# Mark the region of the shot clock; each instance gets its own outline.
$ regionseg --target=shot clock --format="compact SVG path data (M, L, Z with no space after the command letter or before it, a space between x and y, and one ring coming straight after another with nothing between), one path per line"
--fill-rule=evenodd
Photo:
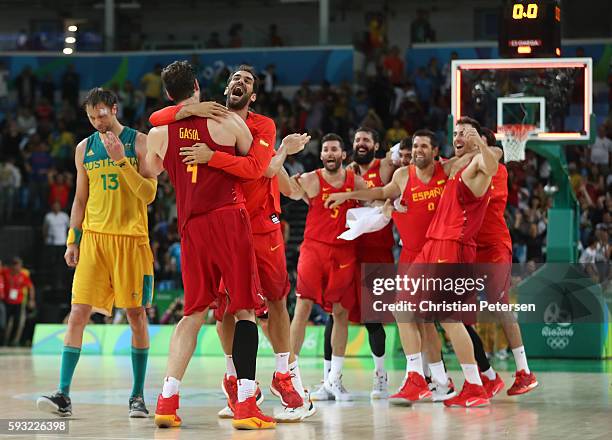
M499 39L499 52L501 57L511 58L528 57L557 57L561 55L561 0L506 0L502 6Z

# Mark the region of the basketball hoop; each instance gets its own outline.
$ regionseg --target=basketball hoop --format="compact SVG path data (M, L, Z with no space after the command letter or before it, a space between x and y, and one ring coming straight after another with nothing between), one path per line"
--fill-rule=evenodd
M501 140L504 153L504 161L507 163L511 161L521 161L525 160L525 155L526 145L529 134L536 130L537 126L528 124L507 124L499 126L499 131L505 135Z

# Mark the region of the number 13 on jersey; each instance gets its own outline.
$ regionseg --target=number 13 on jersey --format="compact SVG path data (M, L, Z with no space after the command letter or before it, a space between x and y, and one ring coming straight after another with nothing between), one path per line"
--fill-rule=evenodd
M198 166L196 165L191 164L187 165L187 172L192 174L191 179L191 183L195 183L197 182Z

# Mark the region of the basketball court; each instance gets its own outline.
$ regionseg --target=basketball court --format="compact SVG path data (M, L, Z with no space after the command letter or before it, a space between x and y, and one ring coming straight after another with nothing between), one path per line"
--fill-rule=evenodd
M181 408L179 412L185 424L179 429L157 429L152 419L128 419L127 402L131 380L131 361L129 356L81 356L71 392L74 413L70 420L69 435L2 436L8 438L143 439L239 438L244 439L343 439L364 438L435 439L458 438L473 440L506 438L519 439L551 439L580 436L583 440L609 438L612 422L610 415L612 408L612 361L530 360L531 369L537 372L540 385L535 391L521 397L509 397L503 392L496 396L489 407L469 409L447 409L442 403L422 402L409 407L394 406L385 401L371 401L369 397L372 379L372 362L347 358L343 380L347 389L356 396L353 402L315 402L318 414L299 424L278 424L276 431L240 432L233 429L230 420L219 420L216 414L226 403L219 384L226 367L222 357L194 357L190 364L181 391ZM58 356L32 355L27 351L9 350L0 354L0 370L17 372L4 380L4 398L0 408L4 419L50 418L36 410L36 400L42 393L55 389L59 372ZM156 395L160 392L166 360L164 356L150 356L144 397L150 411L155 408ZM280 403L268 390L274 358L260 358L258 362L258 378L265 397L263 408L268 414L280 410ZM311 388L321 380L322 360L301 358L301 370L305 383ZM399 386L404 374L404 360L397 356L387 361L391 389ZM512 383L513 359L494 363L508 386ZM450 374L457 383L461 383L461 373L453 359Z

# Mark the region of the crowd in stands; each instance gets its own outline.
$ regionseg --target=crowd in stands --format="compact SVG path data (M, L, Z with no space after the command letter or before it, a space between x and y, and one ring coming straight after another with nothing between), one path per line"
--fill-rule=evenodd
M275 66L269 64L261 74L262 86L252 110L273 117L277 126L277 144L286 134L308 132L313 137L302 153L287 160L285 166L289 174L303 173L319 167L320 138L326 133L336 132L346 140L350 148L353 131L357 126L368 126L377 130L383 139L379 155L384 156L392 145L408 137L418 128L429 128L439 136L442 156L449 157L453 149L447 140L446 123L450 105L449 60L431 59L427 66L417 68L413 75L409 76L397 46L387 46L381 23L370 26L370 39L374 68L370 75L366 71L360 84L311 84L304 82L290 97L282 91L275 75ZM70 65L57 84L50 77L25 67L13 85L2 84L4 67L0 64L0 93L5 88L16 92L0 96L0 225L25 224L44 228L48 245L60 248L66 237L57 237L54 231L67 220L60 212L69 213L75 184L74 153L77 142L90 134L92 129L79 104L79 76ZM612 225L612 177L610 173L610 157L612 153L612 120L608 119L599 129L594 145L567 147L567 153L571 183L581 208L580 225L580 261L587 263L608 263L611 255L610 236ZM551 167L544 159L528 151L526 162L509 164L509 193L506 217L514 242L513 257L516 263L534 264L545 262L546 249L547 210L552 204L552 194L548 189ZM172 186L165 174L159 177L157 197L149 212L150 232L155 261L156 285L158 289L177 289L181 287L180 241ZM148 115L165 104L160 74L161 64L142 77L139 85L128 81L110 86L119 96L119 120L146 133L148 129ZM223 101L223 93L229 72L226 68L209 81L200 76L205 99ZM431 29L418 22L412 33L431 37ZM60 250L52 252L54 264L63 265ZM195 59L195 69L201 73L201 68Z

